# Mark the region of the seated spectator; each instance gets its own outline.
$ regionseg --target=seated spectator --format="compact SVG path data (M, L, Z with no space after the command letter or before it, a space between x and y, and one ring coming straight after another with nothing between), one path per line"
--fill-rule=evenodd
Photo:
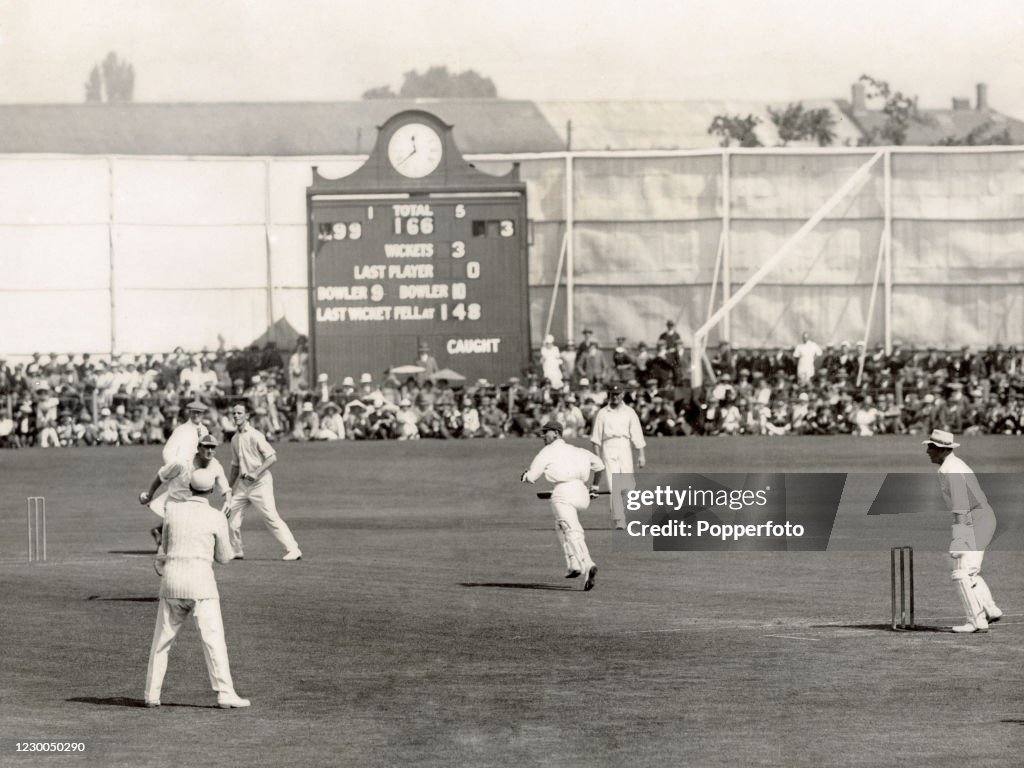
M323 415L320 421L319 430L315 435L313 439L331 441L345 439L345 428L339 405L332 401L330 401L323 406Z
M398 440L402 440L419 439L420 435L418 426L419 416L417 412L412 406L412 402L408 398L404 398L399 401L399 409L395 415L395 431Z

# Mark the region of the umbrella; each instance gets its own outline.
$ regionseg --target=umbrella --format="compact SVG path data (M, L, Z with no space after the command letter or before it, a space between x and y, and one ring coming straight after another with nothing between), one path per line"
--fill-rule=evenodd
M411 365L403 365L390 368L389 372L392 374L401 375L410 375L422 373L426 370L424 367L410 364Z
M446 368L438 371L429 377L432 381L445 380L452 382L458 382L465 381L466 377L451 369Z

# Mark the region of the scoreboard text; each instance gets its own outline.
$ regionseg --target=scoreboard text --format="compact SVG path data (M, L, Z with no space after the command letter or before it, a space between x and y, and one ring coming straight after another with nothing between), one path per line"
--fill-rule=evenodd
M472 380L486 378L495 381L519 374L529 357L525 198L521 192L480 192L468 194L313 195L312 200L311 326L314 333L318 372L327 372L332 381L366 371L378 379L386 368L415 363L419 344L425 341L442 368L450 368Z

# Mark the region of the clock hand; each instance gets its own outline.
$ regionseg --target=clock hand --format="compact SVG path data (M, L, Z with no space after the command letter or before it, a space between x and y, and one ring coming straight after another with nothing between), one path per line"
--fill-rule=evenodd
M401 165L417 153L416 152L415 143L413 146L413 150L399 161L395 165L396 167Z

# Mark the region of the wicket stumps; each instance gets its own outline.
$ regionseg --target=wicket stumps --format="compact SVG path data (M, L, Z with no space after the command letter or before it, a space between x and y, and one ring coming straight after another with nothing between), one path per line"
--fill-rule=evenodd
M891 630L897 630L914 629L914 584L913 549L909 546L891 547L890 554L891 576ZM897 559L899 564L899 578L897 582Z
M28 562L46 561L46 499L42 496L27 497Z

